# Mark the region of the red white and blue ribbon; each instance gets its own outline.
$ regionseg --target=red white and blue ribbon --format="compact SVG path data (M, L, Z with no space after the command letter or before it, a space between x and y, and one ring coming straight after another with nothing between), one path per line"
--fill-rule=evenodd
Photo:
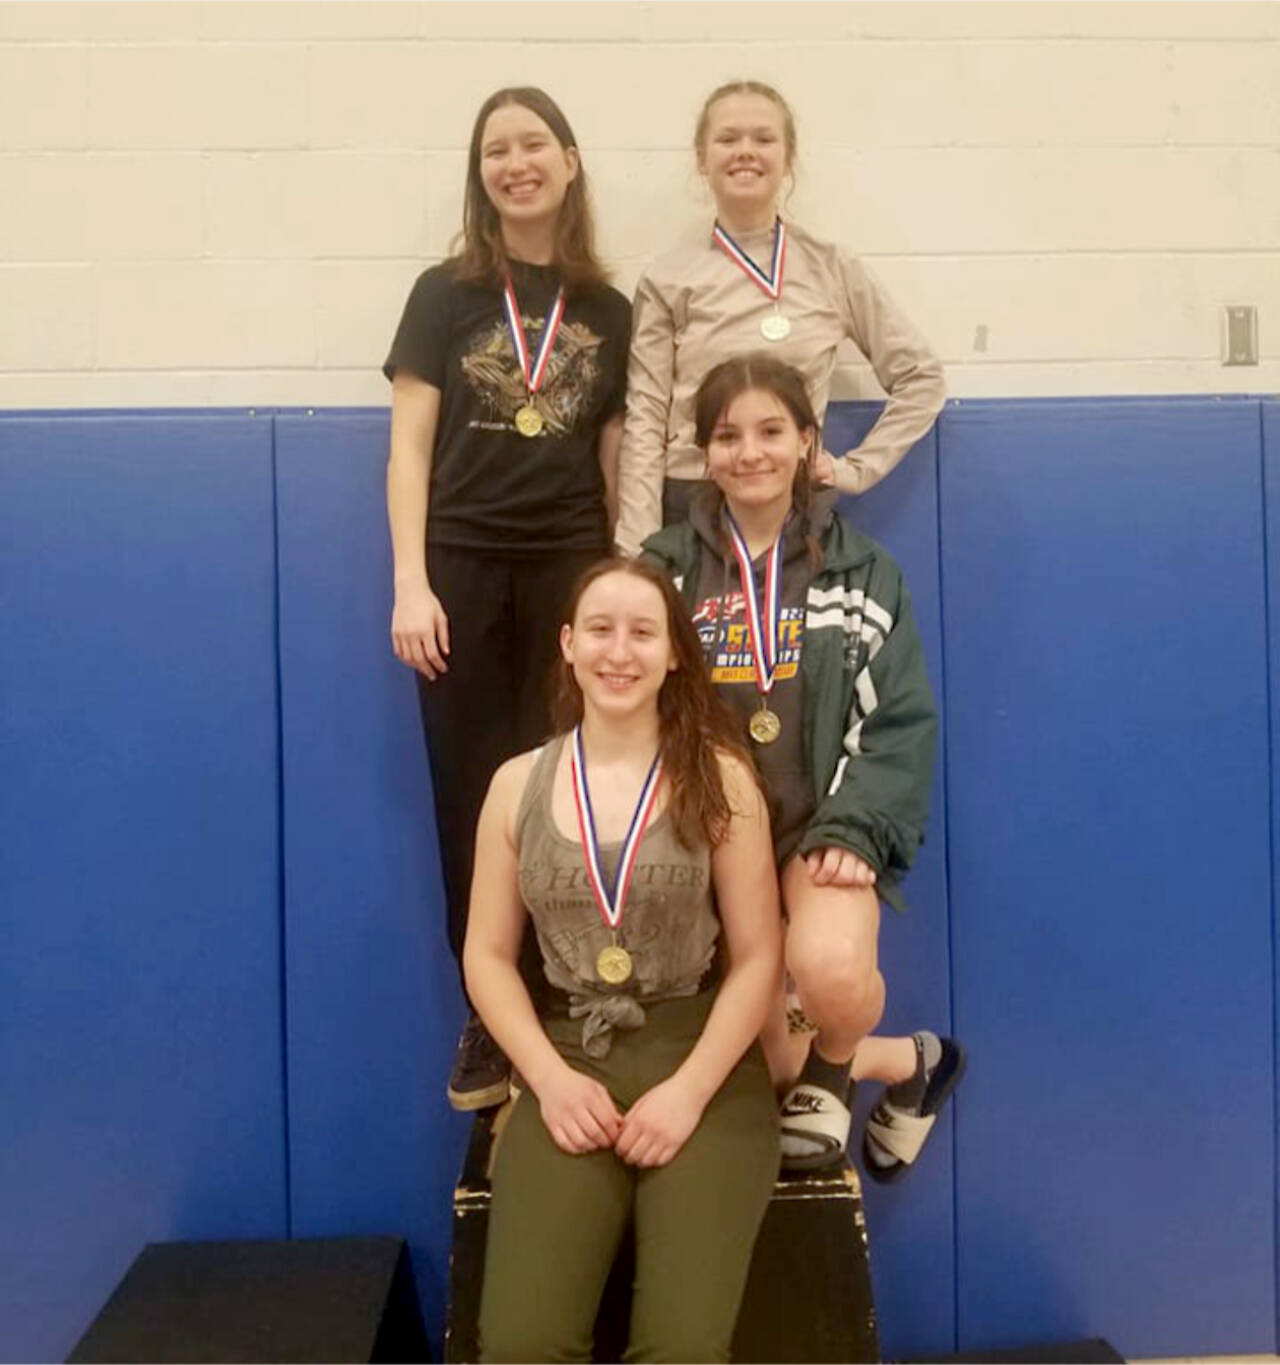
M780 531L766 557L763 604L746 540L726 506L726 513L746 606L746 615L752 646L757 689L761 696L767 695L773 687L777 661L777 646L780 622L781 559L783 536Z
M588 876L600 912L606 924L616 931L622 919L629 885L645 830L655 805L662 773L661 756L655 756L644 784L621 852L611 887L604 877L587 780L585 755L580 726L574 729L571 757L571 773L581 839Z
M504 285L503 304L514 350L522 372L528 392L531 397L538 392L545 374L550 355L565 311L565 292L563 285L558 292L550 314L546 317L536 357L531 354L512 280L508 275Z
M767 274L739 245L727 231L717 222L713 230L713 240L748 276L776 304L782 294L785 263L786 241L786 228L780 217L776 222L771 268Z

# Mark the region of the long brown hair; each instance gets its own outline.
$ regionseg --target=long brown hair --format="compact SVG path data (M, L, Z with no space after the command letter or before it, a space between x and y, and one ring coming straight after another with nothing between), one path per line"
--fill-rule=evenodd
M667 628L677 666L667 674L658 696L660 752L670 792L669 808L677 839L688 849L717 846L726 835L733 812L723 787L719 757L726 752L740 759L754 775L754 767L738 737L735 723L710 682L697 631L672 582L663 571L648 562L619 557L601 559L582 573L574 587L566 617L572 626L583 595L594 582L611 573L623 573L650 583L659 591L665 604ZM552 718L557 733L567 733L583 719L583 696L569 664L560 656L553 677Z
M485 126L493 111L507 105L520 105L542 119L563 150L578 149L577 140L563 112L549 95L537 87L508 87L496 91L483 102L474 125L469 146L462 229L453 244L458 277L500 285L507 266L499 216L484 189L481 173L481 153ZM607 275L594 250L594 227L588 181L580 156L577 173L569 183L557 219L553 260L569 292L606 283Z
M695 395L695 444L706 453L716 425L733 401L747 391L760 391L772 395L786 408L800 431L810 430L813 436L805 458L797 464L792 493L793 506L800 517L807 517L812 498L813 483L812 474L818 446L819 425L802 374L770 353L752 352L722 361L705 374ZM821 549L811 535L807 535L810 557L816 567L822 563Z

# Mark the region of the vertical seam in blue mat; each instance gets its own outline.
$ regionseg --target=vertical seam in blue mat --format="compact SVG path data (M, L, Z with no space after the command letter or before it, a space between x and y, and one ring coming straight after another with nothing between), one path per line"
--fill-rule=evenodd
M1278 1278L1280 1274L1280 1101L1278 1087L1276 1030L1280 1023L1277 1007L1277 987L1276 894L1275 887L1276 865L1275 830L1276 809L1275 790L1276 785L1273 707L1274 703L1271 658L1273 643L1271 626L1265 407L1260 399L1258 409L1263 575L1263 583L1268 775L1269 905L1270 913L1272 1008L1271 1048L1272 1054L1273 1144L1273 1177L1272 1200L1273 1226L1273 1255L1271 1285L1273 1300L1273 1339L1276 1349L1280 1351L1280 1304L1277 1300Z
M286 911L285 803L283 728L284 724L281 651L281 607L279 525L279 489L277 455L277 418L270 416L271 441L272 525L274 597L274 645L276 729L278 912L280 983L280 1037L282 1094L285 1237L293 1238L293 1205L291 1171L291 1134L288 1035L288 989Z
M955 980L952 930L951 863L948 747L951 733L948 715L946 673L946 636L943 576L942 424L941 416L935 428L935 495L937 551L937 577L940 649L939 670L941 697L939 702L942 721L942 740L940 756L942 766L944 903L946 915L946 925L949 1032L955 1036ZM953 1274L953 1350L959 1352L959 1324L960 1316L957 1134L958 1095L952 1103L951 1134Z

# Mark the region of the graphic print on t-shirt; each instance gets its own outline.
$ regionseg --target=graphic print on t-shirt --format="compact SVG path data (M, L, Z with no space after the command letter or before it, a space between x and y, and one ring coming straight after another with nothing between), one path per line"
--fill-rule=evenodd
M710 662L712 683L754 683L756 679L753 648L747 623L745 596L735 590L724 597L712 596L699 603L693 615L705 655ZM799 666L804 626L804 606L783 608L779 625L776 680L781 681L794 677Z
M604 341L582 322L562 322L540 387L532 402L543 418L545 435L560 436L567 434L586 410L600 377L599 351ZM528 400L525 382L504 318L475 336L460 359L461 370L472 390L504 430L513 427L515 414ZM537 354L546 318L521 316L531 354ZM487 423L472 421L471 427L487 427Z

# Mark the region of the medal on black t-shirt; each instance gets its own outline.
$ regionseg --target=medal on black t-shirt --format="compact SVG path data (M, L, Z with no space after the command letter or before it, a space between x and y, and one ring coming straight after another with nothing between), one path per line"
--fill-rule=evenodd
M773 302L773 311L760 321L760 331L765 339L772 342L782 341L790 335L792 328L791 320L781 313L780 306L785 264L786 236L785 225L779 216L776 220L774 244L770 271L766 274L718 222L714 225L713 236L716 243Z
M778 639L781 617L780 583L783 535L780 531L767 555L762 601L746 541L727 507L725 511L735 555L738 563L760 706L748 721L748 731L753 741L762 745L771 744L779 738L782 728L781 718L767 706L768 696L774 685L777 666Z
M533 402L545 376L549 359L565 311L565 290L560 287L550 313L546 317L537 355L531 356L512 279L508 274L505 281L503 303L513 348L525 382L528 400L517 409L514 420L517 431L526 438L537 437L544 430L544 418Z
M656 754L644 784L621 851L612 888L604 877L588 787L581 725L572 731L571 774L581 840L588 877L600 914L611 931L613 941L601 950L596 959L596 973L606 984L617 985L627 981L633 973L632 957L619 942L619 931L630 881L644 833L655 805L662 772L661 756Z

